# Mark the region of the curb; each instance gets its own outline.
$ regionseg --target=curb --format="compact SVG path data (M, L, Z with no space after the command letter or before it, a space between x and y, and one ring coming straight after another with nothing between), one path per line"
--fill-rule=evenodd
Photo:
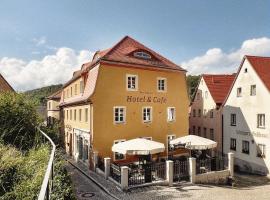
M120 199L113 194L106 188L96 180L83 171L83 170L71 162L72 161L67 160L68 162L69 163L79 171L83 174L89 179L93 182L101 189L107 194L112 197L112 198L118 200L122 200Z

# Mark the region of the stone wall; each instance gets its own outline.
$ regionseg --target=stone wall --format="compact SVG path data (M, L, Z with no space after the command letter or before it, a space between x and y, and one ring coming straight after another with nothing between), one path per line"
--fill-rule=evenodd
M216 184L227 184L228 179L230 175L230 171L228 170L223 170L221 171L214 171L206 173L196 175L195 182L195 183L199 183Z

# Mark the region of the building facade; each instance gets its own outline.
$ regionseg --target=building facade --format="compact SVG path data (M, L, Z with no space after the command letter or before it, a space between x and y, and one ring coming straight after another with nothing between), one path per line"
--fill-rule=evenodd
M222 106L221 106L225 99L235 77L235 74L229 75L223 75L205 74L201 76L193 99L191 104L189 125L190 129L190 134L192 134L207 138L213 140L217 142L217 151L222 152Z
M59 107L61 96L62 90L60 90L47 97L47 125L53 125L55 122L60 120L60 107Z
M159 156L163 157L168 155L168 141L176 137L183 136L188 134L188 105L189 103L186 84L186 71L180 67L131 38L127 36L110 49L96 52L91 62L87 63L82 66L81 70L74 72L72 79L64 85L60 104L63 117L65 139L67 152L75 158L91 164L94 152L98 152L98 155L102 158L110 156L113 162L125 162L133 158L131 157L122 155L111 151L113 144L127 140L142 137L163 143L167 146L167 151ZM185 152L178 151L174 153L180 154Z
M229 151L234 152L236 157L235 164L240 170L254 173L265 174L269 174L270 166L270 110L269 104L270 100L270 57L245 56L240 66L235 80L228 96L224 104L223 112L224 124L224 150L227 154Z
M6 92L10 91L14 92L14 90L11 86L0 73L0 92Z

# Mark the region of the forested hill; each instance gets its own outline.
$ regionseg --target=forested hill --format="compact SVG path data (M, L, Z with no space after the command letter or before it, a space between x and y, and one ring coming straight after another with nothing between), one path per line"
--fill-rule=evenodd
M24 92L24 93L32 99L34 100L41 106L46 104L46 97L50 96L52 94L62 88L62 84L58 84L60 85L53 85L40 88L34 89L35 90L31 90Z

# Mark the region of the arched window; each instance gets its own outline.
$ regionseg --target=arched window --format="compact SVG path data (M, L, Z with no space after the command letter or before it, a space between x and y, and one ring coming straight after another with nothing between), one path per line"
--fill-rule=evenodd
M151 55L145 52L141 51L136 51L138 52L134 52L134 56L139 58L146 59L151 59Z

